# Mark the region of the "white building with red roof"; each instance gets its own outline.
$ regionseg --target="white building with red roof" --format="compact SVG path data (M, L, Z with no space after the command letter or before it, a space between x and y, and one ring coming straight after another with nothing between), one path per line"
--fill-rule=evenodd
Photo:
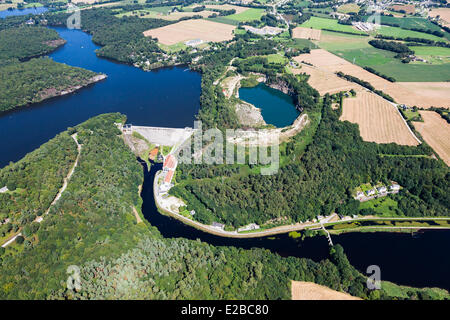
M160 185L159 192L162 193L166 193L173 186L172 181L176 168L177 164L177 159L171 154L169 154L169 155L165 157L163 164L163 173L165 173L164 179L162 184Z

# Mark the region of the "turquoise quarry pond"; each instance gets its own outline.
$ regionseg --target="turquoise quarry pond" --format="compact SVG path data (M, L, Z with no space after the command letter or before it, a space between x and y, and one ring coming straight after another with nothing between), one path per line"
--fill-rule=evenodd
M300 113L295 107L292 97L278 90L271 88L261 82L258 86L247 88L247 87L239 89L239 95L240 99L252 104L261 109L261 113L266 123L271 124L279 128L291 125Z
M108 112L121 112L127 115L130 122L143 125L178 127L192 126L199 107L200 84L201 76L182 67L161 69L153 72L144 72L134 67L98 58L94 51L99 47L92 43L90 36L80 31L57 28L59 34L69 42L49 56L56 61L108 74L106 80L84 89L77 93L49 100L42 103L0 115L0 168L12 161L18 160L68 127L78 124L93 116ZM333 237L333 241L343 245L351 263L364 273L368 265L380 265L382 279L396 282L400 284L423 287L432 286L450 289L450 279L447 274L450 269L450 257L445 248L450 247L450 231L429 231L413 236L409 234L379 233L351 233ZM326 239L322 237L309 238L304 241L290 238L286 234L268 238L236 239L219 237L197 230L178 221L159 214L154 204L152 185L153 177L159 165L153 165L150 171L144 170L145 179L142 195L143 201L143 212L147 220L166 237L184 237L190 239L199 239L214 245L223 245L244 248L261 247L284 256L306 257L318 260L327 257L329 248ZM289 115L267 116L266 121L278 126L290 125L297 115L292 111ZM277 95L263 86L251 89L270 98ZM280 95L283 105L283 109L295 110L291 101Z

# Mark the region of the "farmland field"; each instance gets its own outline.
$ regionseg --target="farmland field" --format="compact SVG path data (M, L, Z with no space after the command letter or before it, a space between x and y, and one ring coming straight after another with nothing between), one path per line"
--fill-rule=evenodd
M338 7L338 12L343 13L352 13L350 12L357 13L360 9L360 8L357 4L351 3L347 4L345 4Z
M310 19L302 24L301 23L301 27L307 28L320 29L328 29L343 32L347 32L361 34L365 34L365 32L360 31L348 25L344 25L338 24L338 20L316 17L311 17Z
M427 63L419 62L413 62L405 64L395 57L395 53L375 48L368 44L370 38L353 35L335 33L335 32L322 31L321 38L319 46L345 59L362 67L371 67L381 73L394 78L398 81L425 82L437 82L450 80L450 62L447 57L450 49L438 47L412 47L416 52L418 56L427 60Z
M302 64L300 69L292 69L293 74L298 74L305 73L309 75L308 83L319 92L320 95L324 95L327 93L331 94L336 93L343 91L348 91L352 89L358 90L360 88L357 84L349 82L345 80L340 78L331 72L322 70L318 68ZM294 59L298 62L301 63L301 60Z
M428 20L423 18L417 17L411 17L401 18L386 16L380 16L380 20L381 24L387 23L392 24L398 24L400 28L405 28L409 29L414 28L427 29L435 31L436 30L440 30L440 28L439 27ZM369 16L366 16L362 18L365 22Z
M165 20L172 21L178 20L184 17L190 17L194 16L199 15L203 17L207 17L213 14L215 12L205 10L200 12L175 12L168 14L164 12L160 11L155 11L147 9L139 10L122 13L116 15L117 17L128 16L136 16L142 18L152 18Z
M165 45L171 45L189 40L197 39L201 39L205 41L209 41L218 42L233 39L233 31L236 27L225 24L203 20L191 20L183 21L159 28L148 30L144 32L144 36L151 36L158 39L159 42Z
M419 111L421 115L424 122L413 122L414 126L424 139L436 152L446 164L450 166L450 124L445 120L437 113L433 111Z
M231 5L227 4L221 5L211 5L209 4L204 6L207 8L225 10L230 10L234 9L236 12L236 14L238 14L248 10L250 8L239 6ZM193 7L200 6L198 5L194 5Z
M419 107L428 108L432 106L448 108L449 105L448 100L444 95L430 96L427 93L420 90L410 90L407 85L402 85L398 83L393 83L367 71L366 70L322 49L318 49L316 50L311 50L311 54L302 54L295 58L298 61L305 61L322 70L333 73L339 71L369 82L377 89L382 91L388 94L395 99L397 103L403 103L411 106L415 105ZM418 65L409 65L410 68L423 67ZM437 65L432 67L443 69L442 66ZM444 73L448 74L444 69Z
M393 10L398 11L402 10L409 14L414 14L415 12L415 6L410 4L406 5L400 4L395 4L397 5L392 5L391 8Z
M292 36L294 38L305 39L316 40L320 40L321 32L321 30L308 28L300 27L298 27L292 30L293 33Z
M438 15L441 17L439 18L445 21L447 25L450 25L450 8L438 8L430 11L429 16L434 17L435 17Z
M228 19L235 20L241 22L246 22L255 20L259 20L262 16L264 12L264 10L262 9L258 9L252 8L242 12L227 16L224 16Z
M342 116L339 120L355 123L359 125L360 134L363 140L379 143L395 143L403 145L415 146L419 144L410 132L406 124L396 108L386 100L373 93L365 91L357 92L357 97L346 98L344 99Z
M444 38L429 34L426 33L409 30L402 29L398 27L381 26L379 30L377 30L377 33L384 36L389 36L402 38L411 37L419 38L428 39L436 41L444 41Z
M415 54L423 59L427 60L427 63L431 62L433 64L450 64L450 48L439 47L419 46L410 47L415 53ZM450 72L450 68L447 68L448 72ZM421 61L417 63L422 63Z

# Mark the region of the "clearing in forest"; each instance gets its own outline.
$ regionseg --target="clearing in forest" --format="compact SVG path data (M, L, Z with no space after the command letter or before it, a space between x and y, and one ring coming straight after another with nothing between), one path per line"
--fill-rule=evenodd
M217 42L229 40L233 39L233 31L235 27L230 25L199 19L191 20L182 21L177 23L154 29L151 29L144 32L144 36L150 36L158 39L159 42L165 45L171 45L189 40L201 39L206 42L208 41Z
M412 122L417 131L421 134L423 138L436 152L445 163L450 167L450 124L445 120L437 113L433 111L419 111L424 122Z
M361 300L360 298L352 296L349 294L333 290L327 287L310 282L298 281L291 281L291 296L292 300Z
M344 100L342 114L340 120L355 123L359 125L360 134L363 140L378 143L396 143L400 145L404 145L415 146L419 144L409 129L396 107L381 97L371 92L365 91L359 91L356 97L346 98Z

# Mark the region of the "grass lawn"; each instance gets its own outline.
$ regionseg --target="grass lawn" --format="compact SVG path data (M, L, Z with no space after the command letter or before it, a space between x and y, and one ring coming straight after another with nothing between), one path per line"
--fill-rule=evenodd
M285 64L288 62L288 59L282 55L278 54L271 54L266 56L268 60L269 63Z
M366 33L353 28L352 26L339 24L337 20L317 17L311 17L310 19L302 24L301 23L301 27L311 28L318 29L328 29L333 30L339 32L347 32L359 34L366 34Z
M376 211L378 215L383 216L388 216L390 217L395 216L402 215L401 211L398 209L398 205L396 201L387 196L379 198L378 198L360 203L359 209L372 209Z
M170 53L179 51L187 48L186 44L184 42L180 42L172 45L165 45L158 42L158 45L163 51L168 52Z
M240 13L227 16L225 16L225 18L233 20L240 22L244 22L256 20L260 20L264 12L264 9L261 9L251 8Z

